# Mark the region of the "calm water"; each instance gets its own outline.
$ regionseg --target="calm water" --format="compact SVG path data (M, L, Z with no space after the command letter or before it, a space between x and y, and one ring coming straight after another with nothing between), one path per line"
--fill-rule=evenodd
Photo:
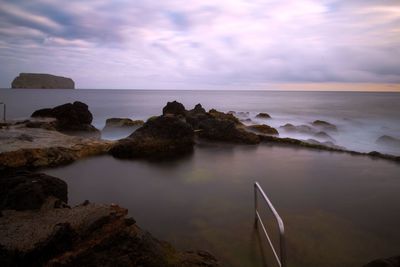
M273 266L265 241L253 227L253 181L259 180L286 223L289 266L309 267L330 266L360 266L375 258L392 256L400 253L400 164L387 161L334 153L265 145L251 146L201 143L197 145L194 154L186 158L171 162L151 162L140 160L118 160L108 156L86 159L64 167L46 170L49 174L65 179L68 183L70 204L78 204L87 199L100 203L117 203L127 208L140 225L158 237L185 249L196 248L208 250L222 260L225 266ZM35 110L77 100L88 103L93 114L95 127L102 128L107 117L129 117L142 120L159 113L167 101L178 100L190 108L200 101L206 109L215 108L224 111L247 111L255 122L260 122L253 117L259 112L268 112L274 118L263 122L277 127L286 123L303 124L318 119L328 120L338 126L339 132L333 135L339 145L361 151L377 150L394 154L400 154L399 148L377 147L375 139L384 134L400 137L400 94L390 93L282 92L174 91L69 90L0 90L0 100L7 103L9 118L26 118ZM261 214L271 229L275 229L271 215L267 212ZM306 136L294 136L301 138L310 138ZM104 136L111 139L117 136Z
M77 204L87 199L100 203L117 203L127 208L140 225L158 237L169 241L183 249L196 248L207 249L224 262L225 266L265 266L264 262L273 263L266 247L266 240L253 229L253 181L258 180L268 194L286 224L289 266L338 266L361 266L371 259L399 254L400 248L400 165L386 161L340 154L263 145L255 146L213 145L198 145L194 154L185 159L172 162L157 163L135 160L116 160L108 155L84 160L65 167L47 170L46 173L65 179L69 186L70 203ZM263 216L273 230L274 226L270 213L266 212ZM260 251L264 251L264 259Z
M287 123L300 124L307 124L317 119L322 119L336 124L339 129L339 133L330 133L337 142L337 144L354 150L368 152L374 150L392 154L400 155L400 147L382 147L375 144L376 139L385 134L400 138L400 93L366 93L344 92L290 92L268 91L153 91L127 90L15 90L1 89L0 94L0 101L7 103L9 118L22 118L29 117L34 110L45 107L53 106L77 100L87 103L94 116L94 125L101 129L104 125L106 119L110 117L129 117L139 119L146 119L153 115L158 115L167 101L177 100L181 102L189 109L199 102L207 109L214 108L224 111L239 111L250 112L249 116L255 122L266 123L274 127L278 127ZM268 121L258 120L253 117L259 112L267 112L274 118ZM281 131L281 136L289 136L303 139L316 138L311 136L288 134Z

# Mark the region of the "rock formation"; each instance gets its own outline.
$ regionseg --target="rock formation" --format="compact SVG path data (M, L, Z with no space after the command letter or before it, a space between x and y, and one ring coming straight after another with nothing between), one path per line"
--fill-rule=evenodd
M319 128L326 130L335 131L337 131L337 127L334 125L328 122L321 120L314 120L316 121L312 122L312 125Z
M400 139L392 137L393 136L384 135L380 137L376 140L376 142L377 144L385 146L389 146L400 147Z
M110 118L106 120L105 128L115 128L134 127L138 127L143 125L144 123L144 121L140 120L133 120L129 118Z
M17 202L27 204L18 211L14 210L2 210L0 218L0 266L4 267L19 266L84 266L92 267L99 266L114 266L129 267L133 266L152 267L207 267L218 267L218 261L209 253L202 251L178 251L167 242L158 240L149 233L141 229L133 218L127 217L127 210L116 205L103 205L93 204L86 201L82 204L71 208L66 205L53 205L62 202L66 199L63 185L61 196L57 187L50 186L47 191L43 190L48 185L59 184L59 179L41 174L10 174L6 177L9 182L14 179L25 188L36 180L40 181L40 197L40 201L35 203L40 204L44 198L48 196L39 209L29 203L33 197L28 194L16 194ZM10 182L4 185L14 191L19 187Z
M24 73L20 73L18 77L13 80L11 86L13 88L22 88L27 89L25 88L42 89L74 89L75 85L73 80L69 78L58 76L47 74Z
M256 118L264 119L268 119L272 117L268 114L266 113L260 113L256 115Z
M246 127L246 129L248 129L257 133L265 134L270 135L279 135L279 132L274 128L268 125L262 124L260 125L251 125Z

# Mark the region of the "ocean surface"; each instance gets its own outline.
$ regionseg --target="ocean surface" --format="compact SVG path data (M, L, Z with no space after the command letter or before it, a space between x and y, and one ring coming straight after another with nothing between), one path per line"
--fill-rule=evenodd
M181 249L203 249L209 251L222 261L222 266L243 267L255 267L276 266L262 232L254 229L254 200L253 183L258 180L284 220L286 230L288 266L305 267L359 267L373 259L398 255L400 251L400 164L382 159L373 159L369 157L264 144L256 145L240 145L200 142L196 146L193 154L181 159L172 161L152 162L144 160L119 160L107 155L85 159L66 166L40 170L65 180L69 187L69 201L71 205L82 203L86 199L99 203L115 203L127 208L140 226L159 238L170 242ZM257 123L265 123L275 127L290 123L297 125L306 124L318 119L325 120L337 125L338 131L331 134L337 144L358 151L377 151L400 155L399 148L378 146L375 141L381 134L400 138L400 94L392 93L284 92L234 91L138 91L104 90L1 90L0 101L7 103L8 119L26 119L34 110L78 100L87 103L94 116L94 125L100 129L104 126L105 120L111 117L129 117L135 119L143 119L159 114L167 101L178 100L189 109L199 102L207 109L214 108L224 111L250 112L242 118L248 118ZM261 200L259 206L274 243L278 246L275 220ZM259 120L254 117L259 112L268 112L273 119ZM296 135L280 131L280 135L305 139L312 138L306 135ZM122 133L103 137L113 139L122 137Z
M118 90L24 90L0 89L0 102L7 103L7 114L9 119L18 119L27 118L35 110L78 100L87 103L94 116L94 125L100 129L104 127L106 119L112 117L127 117L135 119L146 119L151 116L160 114L167 101L176 100L183 103L187 109L193 108L195 104L201 103L207 110L213 108L223 111L249 112L249 116L241 116L242 119L251 118L254 123L265 123L274 127L278 127L290 122L295 125L308 124L317 119L327 121L334 124L338 127L338 133L329 133L339 146L343 146L349 149L363 152L378 151L391 154L400 155L400 147L386 146L379 146L375 142L380 136L385 135L400 138L400 93L321 92L293 92L271 91L212 91ZM311 138L320 141L324 141L309 135L280 132L281 137L292 137L306 140ZM273 117L269 120L261 120L254 117L260 112L266 112ZM121 136L103 136L112 139L123 137Z

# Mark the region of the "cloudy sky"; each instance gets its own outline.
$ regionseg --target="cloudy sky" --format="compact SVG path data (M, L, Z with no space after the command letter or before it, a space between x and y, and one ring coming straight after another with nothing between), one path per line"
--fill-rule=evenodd
M341 1L287 0L164 0L160 1L142 0L93 0L89 1L71 0L0 0L0 87L9 87L13 78L20 72L51 73L74 78L78 88L197 89L293 89L303 86L328 89L334 86L344 89L360 85L365 88L379 84L387 84L387 88L400 88L400 1L345 0Z

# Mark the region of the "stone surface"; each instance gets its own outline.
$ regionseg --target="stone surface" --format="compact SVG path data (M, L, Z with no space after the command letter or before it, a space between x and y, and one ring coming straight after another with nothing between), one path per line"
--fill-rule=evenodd
M129 118L110 118L106 120L105 128L112 128L131 127L135 127L142 126L144 123L144 121L140 120L133 120Z
M215 109L211 109L208 113L212 118L222 120L226 120L231 121L238 125L242 125L242 124L237 117L236 117L232 114L222 112L218 111Z
M256 116L256 118L267 119L268 119L272 117L268 114L266 113L258 113Z
M20 73L18 77L13 80L11 86L13 88L19 88L50 89L74 89L75 85L73 80L69 78L58 76L47 74L24 73Z
M186 112L184 105L176 101L172 101L174 102L168 102L166 106L164 107L162 111L163 111L163 115L170 114L176 115L180 115L185 116Z
M35 118L40 117L46 117L55 118L57 121L55 127L57 130L68 133L77 131L78 132L92 132L97 133L99 132L95 127L91 125L92 119L93 121L93 116L86 104L78 101L72 103L68 103L51 108L47 108L38 110L32 113L31 117Z
M25 172L14 172L0 176L0 211L7 209L22 210L39 209L46 201L51 196L52 196L66 203L68 202L67 193L67 184L63 181L57 178L45 174L41 174Z
M120 158L138 158L142 157L147 158L156 158L179 157L192 151L194 143L194 133L193 129L189 124L175 116L170 116L166 115L153 118L148 120L142 127L137 130L127 138L120 140L109 152L114 156Z
M265 134L270 135L279 135L279 132L274 128L268 125L262 124L260 125L251 125L246 127L246 129L248 129L257 133Z
M394 257L383 259L379 259L372 261L369 263L363 266L364 267L400 267L400 256L394 256Z
M219 119L211 118L203 120L199 124L199 129L198 136L210 140L228 142L248 144L256 144L260 142L259 137L255 134L247 131L242 127L238 126L233 120L225 119Z

